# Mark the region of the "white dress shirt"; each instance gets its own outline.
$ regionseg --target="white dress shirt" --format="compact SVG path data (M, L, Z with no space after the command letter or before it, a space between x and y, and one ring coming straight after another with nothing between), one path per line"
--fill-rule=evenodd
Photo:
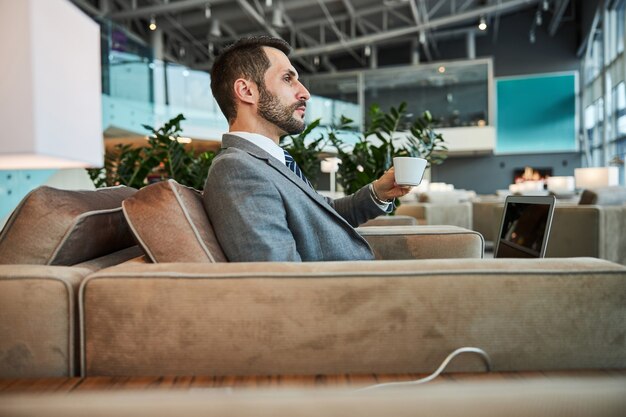
M229 132L229 134L235 135L243 138L247 140L265 151L277 159L283 164L286 164L284 153L283 149L279 146L271 139L260 134L253 133L247 132L236 131L234 132Z

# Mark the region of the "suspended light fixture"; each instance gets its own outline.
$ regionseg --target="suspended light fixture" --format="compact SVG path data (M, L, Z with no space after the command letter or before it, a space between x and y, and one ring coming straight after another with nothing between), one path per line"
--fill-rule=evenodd
M313 62L315 66L319 66L320 62L320 60L319 56L314 56L313 61Z
M536 40L536 37L534 29L531 29L529 33L529 39L530 43L534 44Z
M537 26L541 26L543 22L541 10L537 10L535 17L535 22Z
M211 7L209 3L207 3L205 7L205 18L208 19L210 18L212 13L211 12Z
M364 54L367 58L368 57L371 55L371 47L368 45L366 45L364 49Z
M487 29L487 25L486 20L484 16L481 16L479 22L478 26L479 30L484 31Z
M275 8L272 13L272 25L277 28L281 28L284 26L283 17L283 13L282 9L278 8Z
M419 34L419 43L423 45L424 44L426 43L426 36L425 31L420 31Z
M217 19L213 19L211 23L211 26L209 34L214 37L221 37L222 35L219 20Z
M151 31L155 31L157 28L156 20L154 15L151 15L149 26L149 28Z
M543 11L548 11L549 9L549 1L547 0L543 0L542 5Z
M265 0L265 6L269 8L270 7L272 7L272 2L273 4L272 0Z

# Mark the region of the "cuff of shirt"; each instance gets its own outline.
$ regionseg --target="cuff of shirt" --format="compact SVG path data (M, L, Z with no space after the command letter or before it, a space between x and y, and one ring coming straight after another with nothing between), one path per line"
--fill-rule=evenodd
M393 201L387 202L381 200L377 198L373 189L373 185L371 182L369 185L370 196L373 202L384 211L387 212L389 211L389 208Z

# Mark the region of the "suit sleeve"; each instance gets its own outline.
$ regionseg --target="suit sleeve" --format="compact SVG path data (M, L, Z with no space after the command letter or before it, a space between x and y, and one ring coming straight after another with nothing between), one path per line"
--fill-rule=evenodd
M251 158L247 158L235 155L225 155L212 164L205 188L204 204L218 240L230 262L269 261L301 261L292 233L289 229L282 197L274 184L269 182L259 174L258 164L264 162Z
M369 190L369 186L365 186L353 194L345 197L333 200L328 198L329 203L348 223L354 227L357 227L361 224L369 220L385 213L385 211L373 201Z

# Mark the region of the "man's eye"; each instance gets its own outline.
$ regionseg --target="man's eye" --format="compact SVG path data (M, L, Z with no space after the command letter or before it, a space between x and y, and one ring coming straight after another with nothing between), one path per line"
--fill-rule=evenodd
M291 76L285 76L284 79L284 81L289 82L291 82Z

